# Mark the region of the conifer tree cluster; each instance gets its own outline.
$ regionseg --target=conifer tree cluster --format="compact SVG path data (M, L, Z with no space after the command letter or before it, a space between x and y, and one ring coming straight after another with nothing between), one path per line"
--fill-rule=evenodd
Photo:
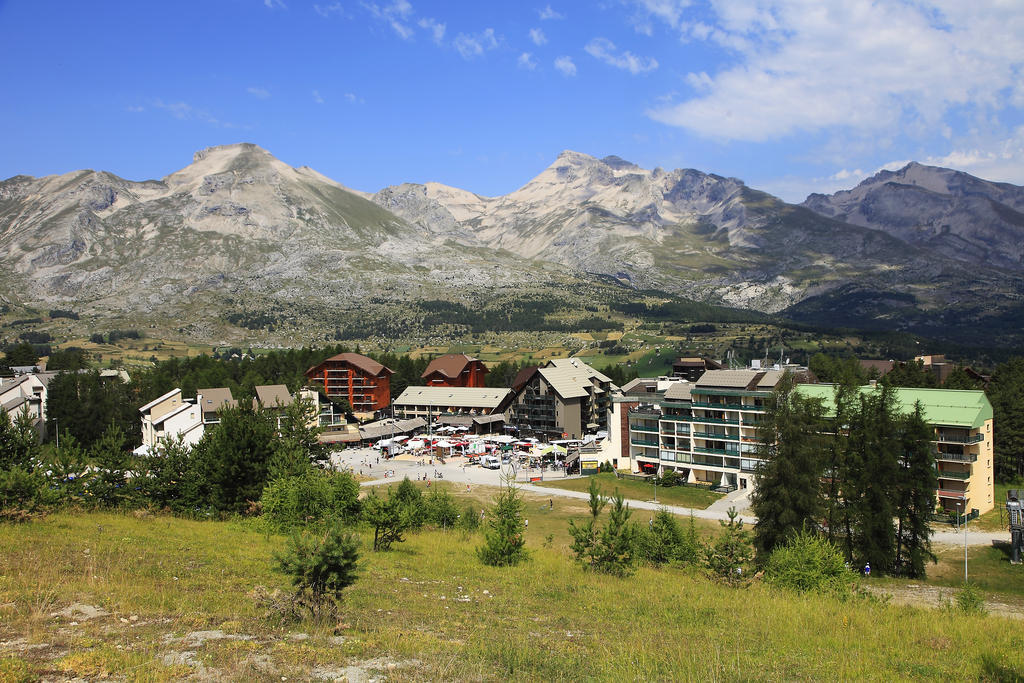
M763 460L751 506L759 519L754 528L755 544L761 559L802 532L820 533L843 550L846 561L858 566L868 563L877 571L918 578L923 577L927 560L933 560L928 523L935 509L936 478L931 429L925 421L919 404L907 415L900 411L893 386L881 385L865 393L852 384L837 384L834 415L827 419L821 402L798 395L789 376L781 381L769 401L759 429L759 457Z

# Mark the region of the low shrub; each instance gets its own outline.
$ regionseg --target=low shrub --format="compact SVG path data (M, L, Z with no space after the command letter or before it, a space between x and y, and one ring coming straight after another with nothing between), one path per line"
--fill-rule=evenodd
M813 591L847 597L851 594L852 575L845 563L841 550L827 540L804 530L790 539L783 545L777 548L770 554L765 570L765 579L769 584L801 592Z
M264 519L277 528L286 529L308 524L327 524L336 521L350 521L358 518L360 509L358 483L347 472L331 473L310 468L307 472L297 476L280 477L271 481L264 489L261 502Z
M343 590L357 580L358 540L356 536L339 525L334 525L321 535L304 534L291 537L284 553L276 557L278 569L290 576L295 592L292 605L297 617L307 614L315 619L321 620L336 619Z

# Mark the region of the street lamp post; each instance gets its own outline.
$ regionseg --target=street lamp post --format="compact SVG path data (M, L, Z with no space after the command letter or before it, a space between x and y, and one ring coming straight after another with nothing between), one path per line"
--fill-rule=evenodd
M964 583L968 583L968 545L967 528L966 505L966 499L962 499L957 501L958 523L961 521L961 506L963 507L962 524L964 534Z
M56 435L56 448L59 449L59 420L58 418L54 418L55 427Z

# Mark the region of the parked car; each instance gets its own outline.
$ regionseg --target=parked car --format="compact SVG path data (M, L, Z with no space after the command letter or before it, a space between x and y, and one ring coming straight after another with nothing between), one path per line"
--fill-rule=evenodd
M482 467L489 469L500 469L501 465L501 461L497 456L489 455L485 455L480 459L480 463Z

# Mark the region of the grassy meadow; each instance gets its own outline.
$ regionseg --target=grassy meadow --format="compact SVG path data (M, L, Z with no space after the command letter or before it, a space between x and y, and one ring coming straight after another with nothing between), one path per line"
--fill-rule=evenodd
M843 603L827 597L793 595L756 582L740 589L718 585L695 570L640 568L632 578L620 579L584 572L571 560L567 519L585 514L585 501L559 501L548 511L545 497L526 497L528 563L512 568L484 567L474 554L483 537L459 531L428 530L412 534L392 552L372 554L364 531L360 579L347 590L341 624L285 623L268 616L254 596L262 590L287 589L287 579L274 569L272 557L285 543L284 537L264 531L256 521L202 522L150 515L61 512L27 524L0 525L0 680L71 679L177 680L192 675L226 680L347 679L387 676L387 680L646 680L939 679L1021 680L1021 624L998 618L895 606L863 599ZM478 486L471 494L454 490L460 504L484 505L492 491ZM103 610L95 616L63 611L76 604ZM703 535L716 525L701 524Z

